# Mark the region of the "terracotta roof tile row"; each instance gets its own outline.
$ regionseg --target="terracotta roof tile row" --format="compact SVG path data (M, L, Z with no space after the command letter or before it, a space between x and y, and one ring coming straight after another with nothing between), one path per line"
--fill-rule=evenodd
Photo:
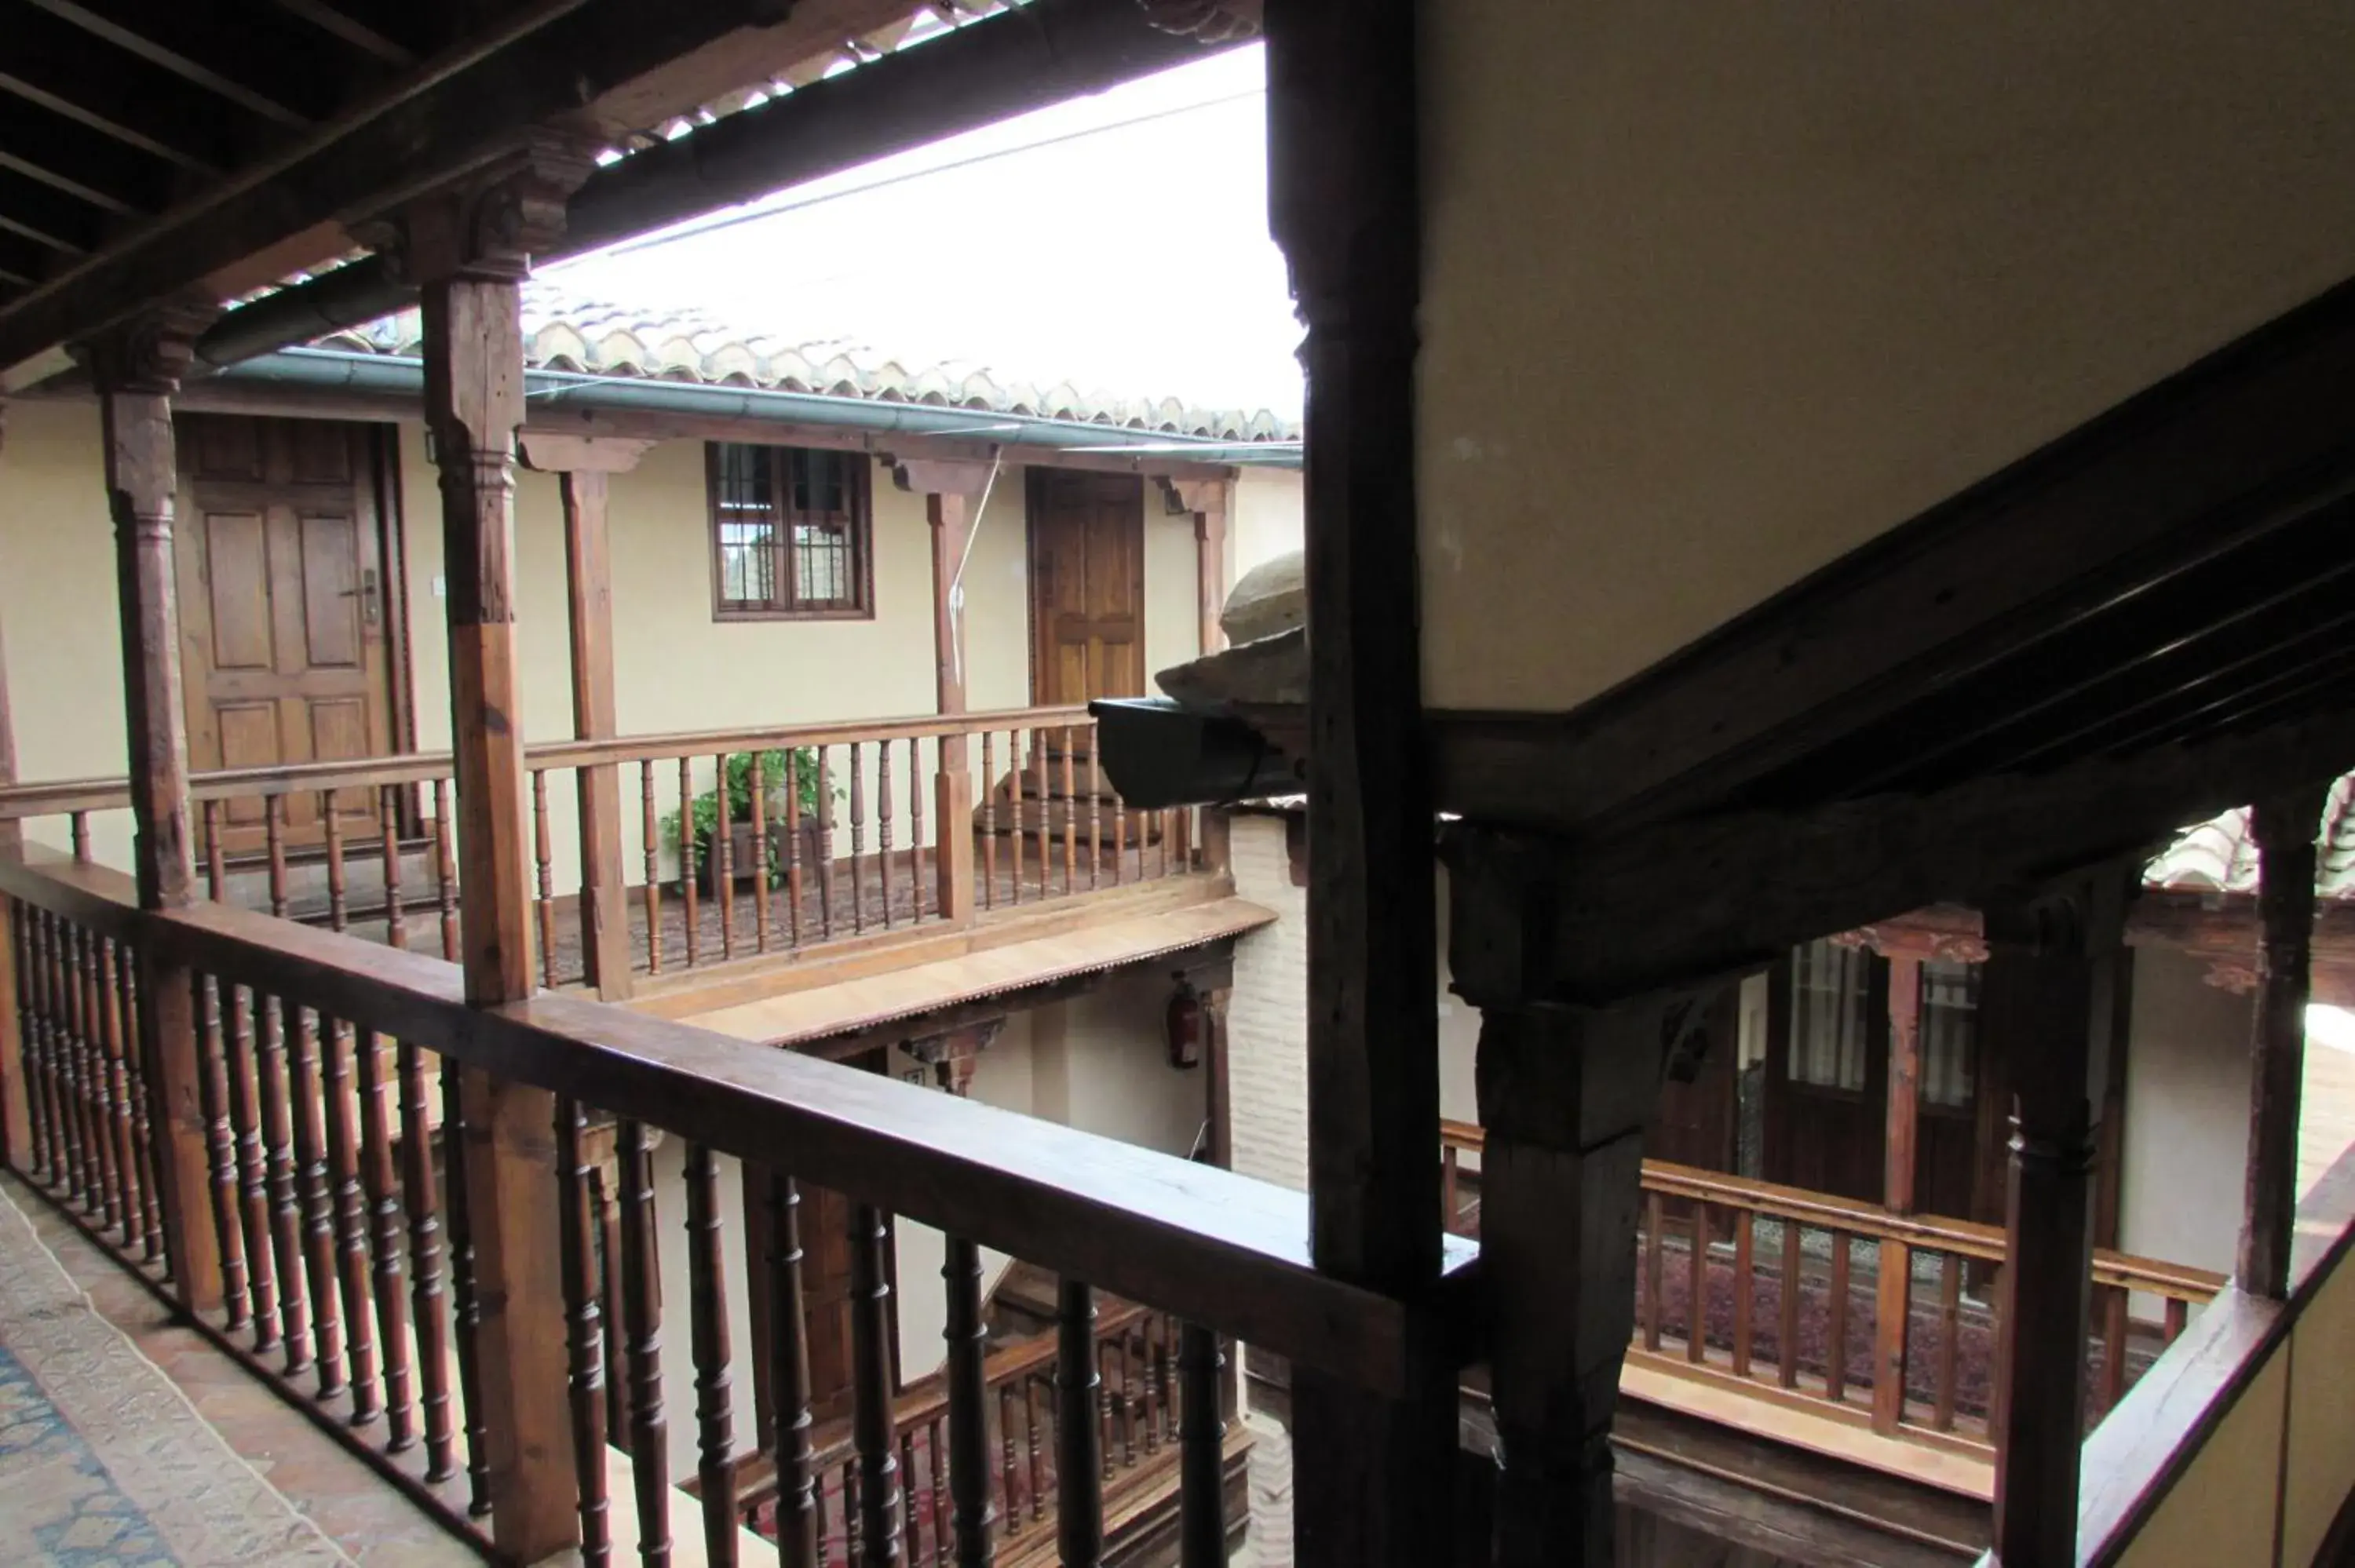
M2257 889L2258 853L2251 830L2249 810L2243 807L2186 831L2146 869L2146 885L2188 891L2251 894ZM2323 817L2317 871L2317 896L2330 899L2355 899L2355 774L2336 781Z
M597 376L662 379L986 411L1010 416L1068 420L1141 432L1249 443L1297 441L1299 428L1267 410L1204 409L1170 398L1151 399L1082 390L1066 382L1049 387L997 379L983 366L954 362L913 367L847 339L807 341L735 329L699 311L657 313L571 297L551 283L533 281L523 291L527 366ZM320 341L322 347L415 356L422 353L422 329L417 312L410 310Z

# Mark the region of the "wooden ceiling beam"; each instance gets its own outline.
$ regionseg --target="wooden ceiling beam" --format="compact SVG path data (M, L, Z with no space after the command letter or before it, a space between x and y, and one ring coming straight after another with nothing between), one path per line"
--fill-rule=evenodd
M664 65L716 42L732 40L738 79L758 79L772 62L768 50L789 50L810 38L800 19L826 6L797 6L789 24L752 28L747 19L773 8L764 0L686 6L645 6L634 0L533 0L504 18L496 31L462 43L296 144L255 164L0 313L0 366L17 363L68 339L91 334L151 300L169 296L291 235L325 224L367 218L496 156L530 127L561 121L579 126L583 107L661 73Z
M24 0L0 0L0 33L11 46L0 58L0 88L197 175L216 176L230 163L279 132L144 59L130 57Z
M186 42L176 38L176 48L158 40L163 37L186 33L197 19L171 6L144 9L135 28L80 0L26 0L29 4L261 118L292 130L306 129L313 118L186 51ZM250 16L240 26L227 29L208 27L216 49L224 44L249 50L256 42Z
M2355 710L2342 688L2339 706L2271 726L2073 765L2050 773L1987 778L1928 795L1875 797L1794 812L1756 811L1664 822L1593 838L1548 838L1455 824L1442 836L1454 875L1484 884L1498 896L1456 901L1458 911L1483 906L1505 912L1490 929L1459 924L1452 933L1455 971L1461 982L1470 969L1562 1003L1597 1004L1764 964L1796 944L1943 902L1966 905L2122 856L2141 854L2182 827L2282 788L2326 781L2355 764Z
M9 92L0 91L0 165L42 182L118 217L131 217L159 209L167 196L169 165L115 142L52 110Z
M378 61L400 69L415 64L417 54L354 15L324 0L273 0L277 6Z

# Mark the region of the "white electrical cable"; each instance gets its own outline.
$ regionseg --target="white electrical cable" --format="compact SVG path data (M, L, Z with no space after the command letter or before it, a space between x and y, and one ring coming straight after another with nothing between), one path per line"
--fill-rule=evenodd
M958 634L964 602L962 581L977 537L986 510L1003 463L1003 446L993 448L992 467L969 526L964 550L948 588L949 608L952 623L953 673L960 685L965 678L962 662L964 639Z

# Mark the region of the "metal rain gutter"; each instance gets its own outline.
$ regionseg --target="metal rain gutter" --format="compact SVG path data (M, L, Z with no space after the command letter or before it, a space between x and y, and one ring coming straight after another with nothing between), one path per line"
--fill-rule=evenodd
M1301 442L1232 440L1132 426L1007 414L989 410L763 388L616 376L535 368L526 371L526 397L531 405L647 410L850 429L880 434L948 437L1075 452L1092 451L1148 462L1154 457L1221 464L1300 469ZM423 397L423 366L418 358L336 349L290 348L222 367L216 379Z

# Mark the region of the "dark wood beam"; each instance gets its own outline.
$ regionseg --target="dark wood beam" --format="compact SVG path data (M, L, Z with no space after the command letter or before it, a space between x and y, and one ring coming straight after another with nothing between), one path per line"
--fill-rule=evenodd
M2251 827L2260 855L2258 990L2252 1040L2252 1094L2243 1224L2235 1276L2243 1291L2275 1299L2286 1298L2297 1201L2298 1131L2315 914L2317 836L2328 800L2327 787L2258 795L2251 810Z
M731 86L817 48L849 0L795 7L790 23L748 30L762 0L735 0L710 5L647 7L628 0L544 0L495 34L478 35L277 154L241 168L233 178L0 312L0 366L20 362L66 338L101 328L145 301L209 278L297 236L314 237L272 260L279 274L324 259L350 242L339 226L382 212L408 195L496 156L526 128L562 116L597 116L615 90L663 78L666 65L725 39L733 46Z
M0 166L47 185L114 216L130 217L159 209L167 194L169 164L96 133L72 119L16 94L0 91Z
M26 0L33 5L261 118L294 130L309 125L310 118L287 106L276 96L261 90L185 51L187 25L178 8L148 7L134 25L116 19L99 6L80 0ZM158 41L159 35L176 36L172 45ZM239 28L228 37L241 39L248 29ZM216 48L224 37L216 32Z
M417 57L412 50L389 37L360 17L325 0L273 0L282 9L384 64L400 68L413 64Z
M1421 224L1418 183L1414 6L1410 0L1274 0L1266 12L1271 228L1288 258L1304 336L1307 439L1304 528L1309 620L1316 626L1308 674L1307 1078L1311 1247L1318 1271L1409 1300L1427 1299L1440 1270L1435 899L1429 758L1422 743L1413 392ZM1387 1402L1303 1369L1295 1378L1295 1552L1305 1568L1421 1568L1447 1557L1455 1428L1454 1370L1436 1355L1401 1399Z
M27 0L0 0L0 34L9 37L12 49L0 61L0 87L124 144L160 158L195 175L214 176L237 157L271 138L269 128L147 61L123 56L89 34L32 6Z
M74 260L89 254L101 240L106 215L101 208L47 182L35 180L17 169L0 163L0 228Z
M1526 840L1457 832L1446 841L1457 874L1505 878L1520 887L1528 907L1544 911L1535 948L1518 934L1488 949L1540 978L1529 994L1589 1003L1769 962L1794 944L1942 902L1974 904L1994 888L2035 882L2159 842L2182 826L2284 787L2328 781L2355 761L2355 709L2344 706L2275 726L2026 776L1997 776L1928 795L1877 797L1801 811L1736 813L1648 826L1593 839Z
M1909 726L1939 694L1982 677L2003 680L2001 707L2019 707L2019 685L2131 667L2179 635L2222 623L2231 604L2211 599L2206 619L2133 635L2136 594L2178 583L2194 597L2237 552L2259 548L2279 530L2307 523L2355 483L2355 420L2332 389L2355 382L2355 284L2343 284L1792 587L1571 715L1452 715L1438 768L1441 804L1487 821L1568 829L1603 818L1667 818L1738 800L1806 802L1943 736ZM2115 634L2090 664L2044 659L2079 628ZM2345 526L2305 567L2316 574L2335 568L2352 549ZM1876 747L1831 758L1830 747L1869 738Z

